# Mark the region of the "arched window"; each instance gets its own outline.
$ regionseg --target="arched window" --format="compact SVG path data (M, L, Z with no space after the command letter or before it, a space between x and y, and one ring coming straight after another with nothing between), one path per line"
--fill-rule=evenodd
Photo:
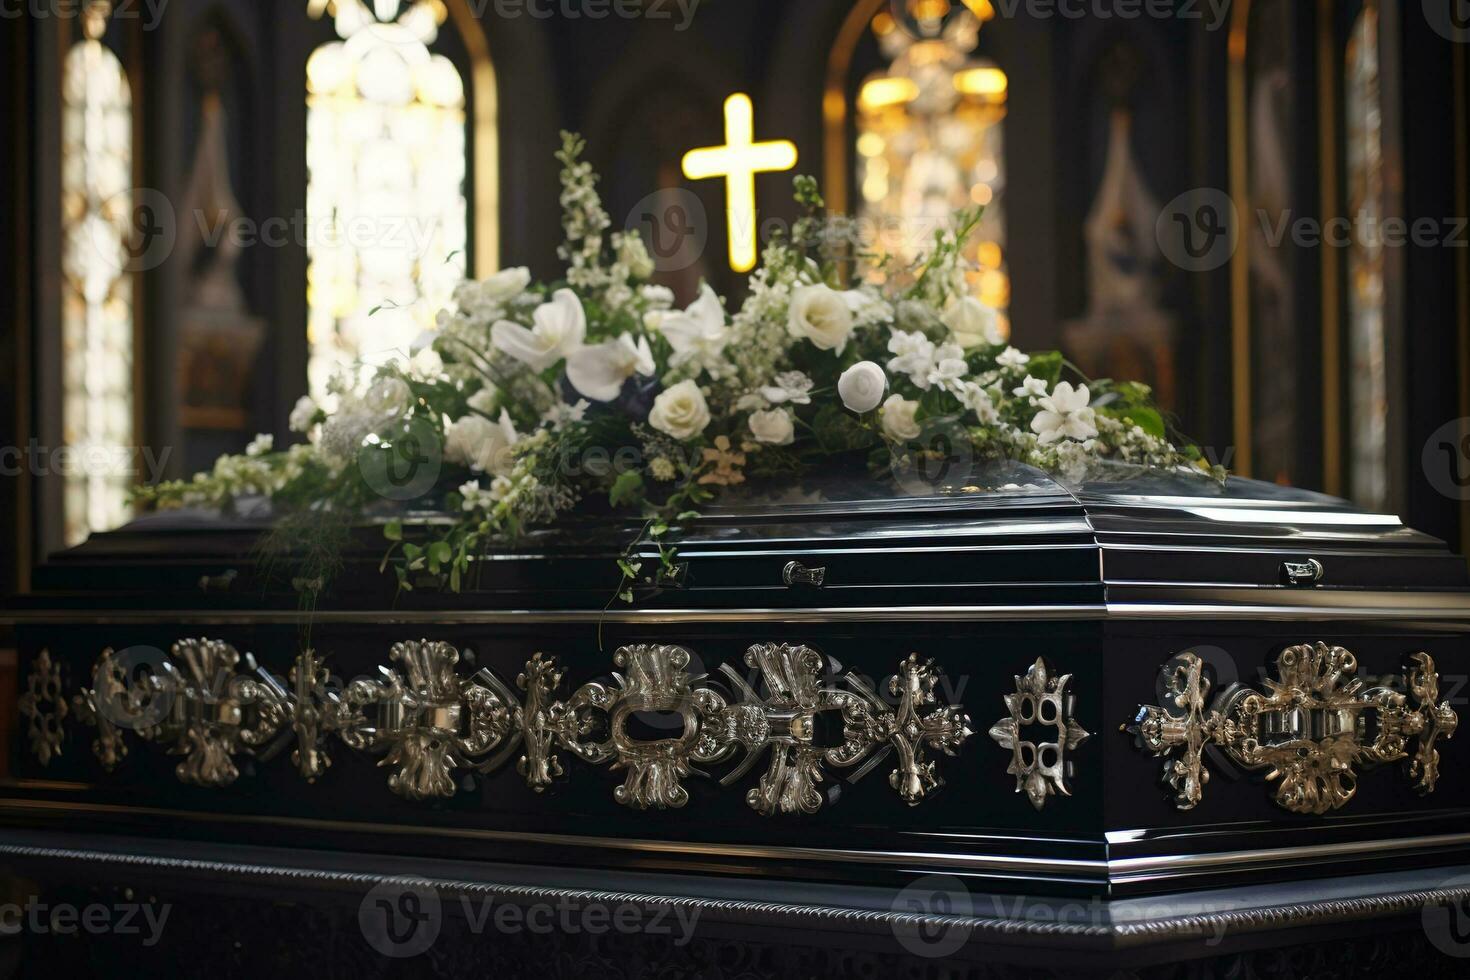
M355 371L405 351L443 305L467 267L468 234L466 88L462 72L449 57L431 50L450 11L441 0L371 0L310 0L311 14L331 13L339 39L317 47L307 62L308 379L312 393L322 398L334 373ZM486 64L475 69L476 129L493 125L494 95L483 50L465 45ZM494 205L493 141L487 145L477 134L478 189ZM494 264L493 231L480 235L478 272ZM477 225L493 227L494 215L480 210Z
M130 516L131 448L135 442L134 373L134 290L128 245L133 209L133 117L131 87L121 61L102 41L111 4L93 3L84 8L81 39L69 47L62 66L61 195L62 249L62 434L70 456L64 470L63 533L66 545L79 543L92 532L113 529Z
M1009 305L1010 284L1005 255L1005 160L1002 124L1007 112L1008 76L994 62L974 56L983 23L996 15L988 0L909 0L905 3L860 3L854 10L874 36L883 65L860 78L855 101L856 213L877 234L879 249L906 263L932 242L931 228L941 227L957 209L978 204L987 208L972 251L974 288L983 301L1003 311ZM830 100L845 97L845 88L828 90L828 125L838 118ZM834 64L851 58L850 52L834 52Z
M1352 234L1347 252L1347 337L1349 420L1349 489L1353 500L1366 507L1382 507L1388 504L1387 426L1388 405L1385 327L1385 276L1383 244L1377 234ZM1353 24L1346 49L1344 94L1347 213L1362 229L1378 229L1383 216L1384 164L1379 62L1377 0L1368 0Z

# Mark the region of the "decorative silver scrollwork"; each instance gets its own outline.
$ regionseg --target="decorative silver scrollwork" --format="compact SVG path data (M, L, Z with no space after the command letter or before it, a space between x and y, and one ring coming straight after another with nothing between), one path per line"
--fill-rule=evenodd
M20 714L27 719L27 729L30 746L41 765L48 766L52 758L61 754L65 719L69 708L63 693L60 663L53 660L48 649L43 648L32 663L25 690L20 696L18 706Z
M223 786L235 782L239 773L232 756L261 747L281 729L287 718L286 702L274 688L250 676L234 673L241 654L227 642L205 639L187 639L174 643L164 669L173 682L174 692L170 712L153 734L154 739L171 744L169 752L186 757L175 768L180 781L199 786Z
M262 671L259 680L233 672L240 655L225 642L187 639L178 643L145 689L130 687L108 650L93 668L93 686L77 697L85 720L99 731L93 750L109 769L127 754L120 730L104 706L133 702L164 690L173 695L159 721L137 733L187 756L176 770L183 781L221 787L238 777L232 756L260 747L287 729L295 741L291 761L309 783L321 777L332 764L325 740L332 734L353 750L382 754L391 791L413 800L452 796L458 789L457 772L493 772L512 757L529 788L540 793L565 774L559 752L626 773L613 798L633 808L677 808L690 800L685 781L702 766L745 755L721 783L728 786L764 758L768 769L746 799L759 813L816 812L822 805L823 768L862 765L859 776L893 751L899 762L889 781L907 803L917 803L942 783L929 752L953 753L970 733L967 718L959 706L936 706L937 670L910 655L889 685L897 707L892 707L852 674L826 679L826 658L806 647L777 644L752 645L744 659L757 678L750 683L728 664L721 668L738 700L732 702L703 675L690 674L691 653L681 646L628 645L615 652L613 684L591 682L558 699L562 673L553 657L535 654L517 678L520 697L489 670L460 674L461 652L445 642L422 640L396 644L390 652L391 666L339 688L315 650L303 650L289 671L289 690ZM658 716L669 733L650 738L634 729Z
M990 737L1013 754L1007 772L1016 777L1016 792L1024 790L1033 807L1039 811L1053 793L1070 794L1071 761L1067 755L1090 736L1074 718L1075 696L1067 691L1071 674L1051 677L1043 659L1038 658L1025 674L1015 677L1016 692L1004 697L1009 714L990 729ZM1036 742L1022 738L1025 728L1038 725L1055 731L1048 741Z
M92 669L92 687L82 689L73 699L79 719L97 728L97 736L92 742L93 751L105 770L110 772L116 768L126 756L128 751L122 730L117 724L111 707L127 699L127 682L111 648L105 648Z
M745 701L727 708L724 719L728 735L727 746L743 745L747 752L744 763L721 782L731 782L745 773L764 753L769 752L769 764L757 787L747 792L747 803L761 814L819 811L824 799L817 785L823 780L821 764L852 765L862 756L838 760L833 749L824 749L816 743L818 720L823 713L840 717L844 711L859 709L863 703L857 694L819 683L826 665L823 656L807 647L782 644L757 644L747 650L744 663L758 671L769 693L763 702L728 663L721 668L733 684L745 694Z
M403 671L380 667L382 678L356 680L347 687L336 726L343 740L352 748L386 753L380 765L396 768L388 781L390 790L414 800L454 795L454 770L464 767L486 772L498 765L505 753L487 759L511 729L515 700L487 670L465 679L456 672L461 653L449 643L422 640L394 644L389 656Z
M330 690L330 675L322 660L312 648L303 651L293 664L289 676L292 685L291 710L291 726L296 739L296 746L292 751L291 760L301 775L310 783L321 777L331 765L331 758L324 746L324 735L334 719L340 702Z
M854 757L886 744L892 746L898 756L899 766L890 773L890 784L908 805L915 805L944 784L936 770L936 762L928 758L930 750L953 756L971 732L969 718L958 705L929 708L938 703L933 690L943 676L930 659L920 664L917 654L910 654L889 683L890 694L898 699L898 710L889 710L883 702L870 694L868 706L853 705L845 714L851 733L847 744L834 752L834 761L845 765L857 761Z
M1437 740L1453 737L1459 719L1447 702L1438 702L1438 678L1433 659L1424 652L1412 654L1404 675L1370 688L1356 676L1357 660L1347 649L1320 644L1288 647L1276 659L1276 679L1266 679L1264 693L1237 686L1220 693L1206 710L1209 686L1200 657L1186 652L1164 666L1161 679L1168 696L1166 706L1142 706L1129 729L1141 749L1165 758L1164 779L1174 788L1176 807L1188 810L1199 803L1209 776L1204 749L1213 744L1247 769L1265 769L1267 780L1275 783L1274 802L1292 812L1321 815L1344 807L1356 793L1359 769L1403 760L1419 794L1433 792L1438 776Z

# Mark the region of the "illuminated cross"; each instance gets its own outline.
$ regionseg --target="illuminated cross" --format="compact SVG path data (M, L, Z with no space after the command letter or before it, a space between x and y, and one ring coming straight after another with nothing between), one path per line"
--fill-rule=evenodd
M694 149L685 154L682 163L684 175L693 180L724 176L726 182L729 261L734 272L747 272L755 266L757 254L756 239L755 173L793 169L797 161L797 149L792 142L784 140L753 143L753 114L751 99L741 92L729 96L724 105L726 145Z

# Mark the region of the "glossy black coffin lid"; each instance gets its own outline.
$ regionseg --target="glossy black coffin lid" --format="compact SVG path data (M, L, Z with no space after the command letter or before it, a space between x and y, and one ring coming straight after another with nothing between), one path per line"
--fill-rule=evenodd
M1149 474L1131 470L1099 474L1070 487L1038 471L1014 464L976 464L960 478L888 477L834 470L813 474L798 483L731 488L721 495L721 505L673 532L683 573L681 586L638 594L635 608L677 610L907 610L972 608L998 614L1042 605L1088 616L1114 601L1160 601L1215 589L1254 590L1261 595L1302 590L1455 591L1467 588L1465 564L1434 539L1405 528L1395 517L1364 513L1334 498L1234 478L1223 486L1202 476ZM128 608L244 608L294 605L287 573L265 581L255 549L271 518L257 507L254 516L233 517L181 512L149 515L58 556L36 576L42 602L97 604L105 594ZM360 531L324 608L601 610L613 600L621 579L614 562L644 522L609 513L581 516L531 534L486 556L459 595L428 587L397 595L391 574L379 572L387 513ZM409 514L409 536L425 541L446 518ZM1316 561L1323 571L1315 581L1290 583L1286 571ZM646 543L637 550L645 568L655 567L657 550Z

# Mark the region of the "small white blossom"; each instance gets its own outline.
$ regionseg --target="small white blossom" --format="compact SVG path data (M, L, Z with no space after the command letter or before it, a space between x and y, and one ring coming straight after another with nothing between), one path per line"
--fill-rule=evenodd
M655 264L648 252L641 235L633 233L623 235L618 244L618 262L627 268L631 277L640 280L646 279L655 272Z
M1013 347L1007 347L996 359L998 366L1019 370L1031 361L1029 356Z
M1090 394L1085 384L1074 389L1070 382L1063 381L1057 384L1050 395L1037 400L1042 410L1032 420L1031 427L1041 445L1047 445L1065 438L1080 441L1096 437L1098 433L1095 423L1095 411L1089 406Z
M307 432L313 425L320 410L314 399L310 395L299 398L289 415L288 424L291 431L301 433Z
M888 361L888 370L895 374L908 376L913 383L922 389L927 389L930 383L928 377L935 364L935 345L921 332L895 330L890 337L887 348L895 356Z
M776 375L771 385L765 386L759 389L760 396L772 405L788 403L805 405L811 403L810 392L814 384L813 380L801 371L787 371Z
M675 295L672 289L658 284L645 284L639 288L639 294L644 301L651 310L666 310L672 307L675 300Z
M1033 399L1044 397L1047 393L1047 385L1045 380L1028 375L1021 386L1014 389L1012 394L1018 397Z
M400 418L407 413L413 402L412 390L406 382L397 377L382 377L372 384L363 397L362 404L367 411L385 420Z
M999 415L992 399L987 391L981 385L971 382L962 385L957 395L962 405L974 413L980 424L985 425L993 425L998 421Z
M260 457L272 451L274 440L273 434L258 434L247 446L245 452L248 457Z
M947 391L958 391L958 383L963 380L968 370L968 366L964 358L962 349L956 344L946 343L934 349L933 362L925 376L927 383L920 386L924 388L935 387Z
M542 416L542 420L558 428L567 424L583 421L590 404L586 399L580 399L573 404L560 402L547 409Z

